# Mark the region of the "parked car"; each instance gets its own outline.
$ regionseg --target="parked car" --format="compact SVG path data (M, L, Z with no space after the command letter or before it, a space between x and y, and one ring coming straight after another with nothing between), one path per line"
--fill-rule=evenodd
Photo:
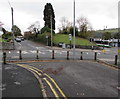
M65 43L63 42L59 42L58 45L59 47L63 47L61 46Z
M17 41L15 42L21 42L21 38L16 37L18 38L14 39Z
M24 37L21 37L21 40L24 41Z

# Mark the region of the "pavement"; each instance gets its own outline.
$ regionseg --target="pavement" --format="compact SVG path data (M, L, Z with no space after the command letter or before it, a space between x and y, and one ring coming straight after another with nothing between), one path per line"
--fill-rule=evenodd
M42 92L41 94L40 86L37 80L34 76L33 74L26 70L22 68L17 66L14 64L8 64L4 65L3 63L2 68L2 96L3 98L8 97L8 98L15 97L34 97L32 98L40 97L38 98L42 97Z

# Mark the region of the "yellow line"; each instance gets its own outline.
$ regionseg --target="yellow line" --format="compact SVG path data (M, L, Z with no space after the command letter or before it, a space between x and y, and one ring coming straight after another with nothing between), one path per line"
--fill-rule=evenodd
M38 71L42 71L34 67L34 69L32 69L33 67L28 65L24 65L24 64L17 64L18 66L24 67L24 68L27 68L37 73L39 76L41 76L41 73L38 72ZM43 78L47 83L51 89L57 99L59 99L59 97L54 88L53 87L50 83L46 78ZM36 69L35 71L34 69ZM36 70L38 70L37 72ZM31 67L31 68L30 67ZM42 72L43 73L43 72Z
M50 76L45 73L43 74L46 75L54 84L61 94L65 99L67 99L67 98L63 92L54 80L54 79L50 77ZM43 73L41 70L34 67L33 68Z
M67 99L67 98L60 88L56 83L53 78L52 78L48 75L45 73L43 74L46 75L54 84L61 94L65 99Z
M55 90L49 81L45 78L43 78L49 86L52 91L57 99L59 99L59 97Z
M54 80L54 79L50 77L50 76L45 73L43 74L46 75L54 84L61 94L65 99L67 99L67 98L63 92ZM34 69L35 69L39 71L42 71L38 69L34 67Z
M34 69L30 68L30 66L27 65L24 65L24 64L17 64L18 66L25 68L25 69L28 69L31 70L31 72L34 74L37 79L38 79L39 82L41 87L40 88L42 88L42 94L43 94L43 97L47 97L46 93L45 94L44 87L43 87L43 84L41 83L41 80L39 79L39 76L41 76L41 73L39 73L38 71L36 71ZM36 74L36 73L38 73ZM39 74L37 75L37 74ZM40 75L38 76L38 75ZM37 76L36 75L37 75Z

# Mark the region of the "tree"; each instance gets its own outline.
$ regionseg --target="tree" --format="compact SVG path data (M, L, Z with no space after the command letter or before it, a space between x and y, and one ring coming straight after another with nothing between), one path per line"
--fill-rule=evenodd
M53 8L51 4L52 3L48 3L45 5L44 14L44 18L43 18L45 22L45 27L47 27L51 28L51 18L52 20L52 29L55 30L55 16Z
M90 23L87 19L88 18L83 17L79 17L77 20L78 27L80 32L79 33L78 35L83 38L87 38L92 34L91 30L92 32L92 27Z
M111 32L105 32L103 35L103 39L107 40L110 39L111 39L112 35L111 36Z
M74 27L71 26L69 29L69 34L72 34L73 37L73 33ZM79 28L75 27L75 35L78 36L78 29Z
M69 20L65 17L62 17L60 21L60 23L61 23L59 28L57 29L59 29L59 33L68 34L70 26L71 27L72 27L72 23L68 21Z
M46 32L51 33L51 29L48 27L43 27L41 30L41 34L42 34Z
M87 19L88 18L83 17L79 17L77 20L78 27L81 33L82 32L87 32L88 30L92 30L92 27L90 23Z
M116 33L114 36L115 39L120 39L120 33Z
M15 25L13 25L12 30L14 34L14 36L21 36L22 34L21 35L21 30Z
M3 34L6 34L7 30L6 32L5 28L2 28Z
M39 21L37 21L35 22L27 28L31 31L31 32L35 34L36 38L37 36L40 32L40 25Z

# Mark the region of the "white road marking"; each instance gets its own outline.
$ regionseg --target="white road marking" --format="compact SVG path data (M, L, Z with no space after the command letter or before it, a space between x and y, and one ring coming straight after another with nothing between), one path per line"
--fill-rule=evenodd
M109 61L114 61L114 59L111 59L99 58L100 60Z
M25 51L22 51L23 54L27 54L29 52Z
M63 51L61 52L66 53L68 51Z
M41 54L47 54L43 52L42 52Z
M35 51L29 51L32 53L38 53Z

